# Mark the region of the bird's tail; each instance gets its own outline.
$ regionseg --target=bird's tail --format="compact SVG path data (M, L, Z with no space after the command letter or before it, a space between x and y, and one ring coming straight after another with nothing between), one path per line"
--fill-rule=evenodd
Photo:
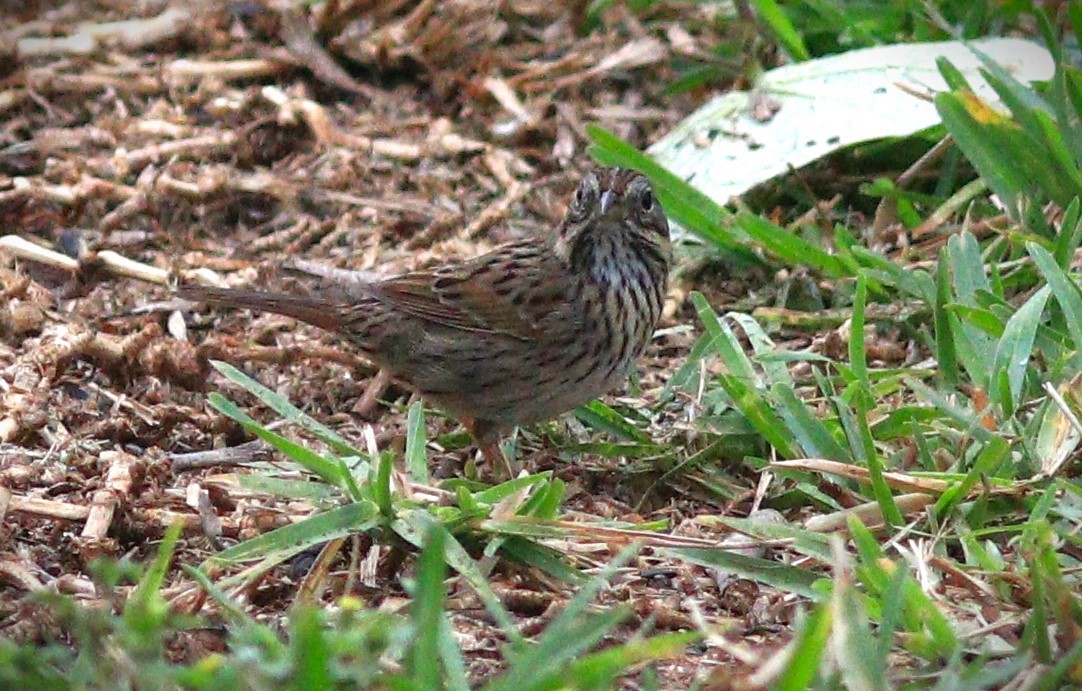
M221 306L280 314L311 324L330 331L339 331L343 325L343 311L338 303L324 298L301 296L279 293L190 285L178 287L176 294L183 299Z

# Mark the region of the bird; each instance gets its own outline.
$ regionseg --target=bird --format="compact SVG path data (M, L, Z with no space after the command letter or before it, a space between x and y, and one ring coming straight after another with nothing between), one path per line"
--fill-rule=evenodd
M285 315L343 337L394 379L457 418L469 431L490 468L510 474L510 466L498 447L500 438L517 427L555 418L622 385L646 347L660 319L671 260L669 223L646 175L630 168L600 167L584 172L562 219L553 231L505 244L473 259L351 284L348 296L307 295L194 285L180 285L176 293L186 301Z

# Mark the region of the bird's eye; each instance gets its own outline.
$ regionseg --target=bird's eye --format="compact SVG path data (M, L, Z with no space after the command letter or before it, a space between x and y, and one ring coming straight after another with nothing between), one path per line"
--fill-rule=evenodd
M642 211L649 212L653 210L655 203L654 196L651 191L648 190L643 192L640 198L640 204Z

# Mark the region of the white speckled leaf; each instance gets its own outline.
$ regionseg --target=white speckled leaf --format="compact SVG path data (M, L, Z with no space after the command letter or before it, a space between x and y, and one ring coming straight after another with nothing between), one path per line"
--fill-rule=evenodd
M733 92L719 97L700 108L647 150L659 162L721 204L763 182L847 146L864 141L911 134L941 122L934 104L913 94L930 94L947 88L935 64L943 56L961 72L984 100L998 101L995 93L979 75L980 60L964 43L955 41L874 47L781 67L764 74L753 92ZM1054 67L1050 53L1039 44L1022 39L996 38L973 41L968 44L997 61L1022 82L1051 79Z

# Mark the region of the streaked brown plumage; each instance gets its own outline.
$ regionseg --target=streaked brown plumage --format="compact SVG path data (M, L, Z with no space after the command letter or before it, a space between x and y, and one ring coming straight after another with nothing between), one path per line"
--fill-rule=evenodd
M670 258L668 224L646 178L633 170L607 168L588 173L582 180L562 222L551 236L510 243L469 261L365 283L349 300L194 286L180 287L180 296L193 300L290 316L349 338L364 354L396 378L465 422L492 463L498 437L512 427L552 418L609 391L623 381L647 343L660 317Z

